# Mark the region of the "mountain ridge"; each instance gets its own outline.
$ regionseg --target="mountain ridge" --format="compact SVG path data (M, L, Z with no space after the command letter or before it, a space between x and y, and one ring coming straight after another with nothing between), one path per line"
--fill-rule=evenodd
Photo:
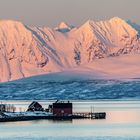
M85 65L86 66L91 65L91 63L99 59L114 57L127 54L140 54L140 36L138 31L125 21L118 17L115 17L109 20L94 22L96 21L89 20L82 25L78 27L74 27L70 26L63 22L57 28L41 27L30 27L18 21L6 20L1 20L0 23L0 75L1 73L0 82L9 81L41 74L65 71L66 69L78 67Z

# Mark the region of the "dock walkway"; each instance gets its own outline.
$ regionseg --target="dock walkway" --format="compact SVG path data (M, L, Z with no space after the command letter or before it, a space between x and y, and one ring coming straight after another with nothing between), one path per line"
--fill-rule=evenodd
M81 115L81 118L85 118L98 119L105 119L106 117L106 113L104 112L88 113L90 112L88 112L76 112L72 114L75 116L79 116L80 117Z

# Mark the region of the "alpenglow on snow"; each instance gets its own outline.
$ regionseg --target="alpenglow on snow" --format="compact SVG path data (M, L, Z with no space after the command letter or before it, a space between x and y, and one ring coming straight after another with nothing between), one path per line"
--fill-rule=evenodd
M59 26L54 29L47 27L30 27L23 24L21 22L8 20L1 20L0 23L0 82L13 80L36 75L65 71L69 69L81 68L86 67L92 70L95 68L92 64L100 59L106 61L112 58L130 54L134 54L139 58L138 54L140 53L140 37L138 31L131 25L127 22L117 17L115 17L109 20L96 22L90 20L86 22L86 23L79 27L70 26L63 22ZM98 66L96 63L96 69ZM137 68L133 69L137 71ZM120 59L125 62L124 60Z

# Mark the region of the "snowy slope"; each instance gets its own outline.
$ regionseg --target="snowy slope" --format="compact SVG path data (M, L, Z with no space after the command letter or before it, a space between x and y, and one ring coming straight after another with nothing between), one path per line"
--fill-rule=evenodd
M45 42L41 41L40 37L34 32L29 29L30 28L27 29L22 23L14 21L1 21L0 24L0 73L1 77L0 78L1 81L6 81L20 78L34 75L43 73L49 71L49 68L53 68L55 71L55 67L57 67L57 64L51 55L53 55L52 52L49 56L49 52L47 49L47 45ZM45 67L47 63L48 67Z
M110 75L116 75L122 76L127 73L134 72L136 77L137 73L139 76L139 67L140 65L139 61L140 45L140 37L138 31L129 24L123 20L117 17L105 21L95 22L90 20L85 23L79 27L74 27L70 26L63 22L57 27L53 29L46 27L29 27L17 21L4 20L0 21L0 82L7 81L43 74L67 71L69 70L76 71L82 70L86 72L92 71L96 73L110 73ZM123 70L123 66L127 67L126 63L131 62L127 70ZM127 54L127 58L120 61L120 57ZM113 67L117 67L118 71L111 71ZM106 63L106 68L102 65ZM115 64L118 58L117 64ZM108 66L107 68L107 64L111 64ZM130 76L133 77L134 75Z

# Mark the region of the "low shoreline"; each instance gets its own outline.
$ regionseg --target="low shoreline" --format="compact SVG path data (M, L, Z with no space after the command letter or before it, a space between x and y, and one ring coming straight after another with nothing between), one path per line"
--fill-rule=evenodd
M14 117L0 118L0 122L13 122L22 121L26 121L41 120L65 120L80 119L86 119L86 118L79 116L65 116L61 117L51 116L17 116L19 117Z
M90 114L87 116L82 115L78 115L62 116L56 116L52 115L42 116L7 116L0 118L0 122L11 122L24 121L39 120L66 120L81 119L106 119L106 113L104 112L100 112L102 113L95 113L91 114L94 116L90 116Z

